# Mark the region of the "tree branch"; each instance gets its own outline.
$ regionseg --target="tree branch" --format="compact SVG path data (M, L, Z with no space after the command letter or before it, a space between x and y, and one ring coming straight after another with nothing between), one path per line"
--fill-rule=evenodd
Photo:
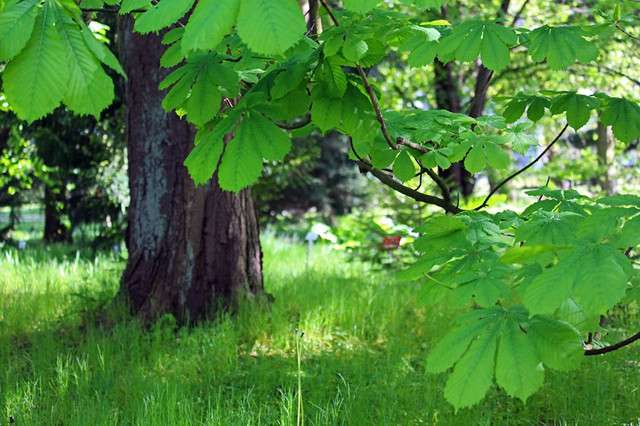
M396 180L389 174L374 168L372 165L364 161L358 160L357 163L361 169L368 171L382 183L398 192L415 200L416 201L437 206L443 209L448 213L456 214L461 212L462 210L441 198L422 193L404 185Z
M640 340L640 331L634 335L624 340L612 345L601 348L595 349L589 349L584 351L584 356L592 356L604 354L612 352L634 343L636 341Z
M569 124L567 123L560 132L544 150L533 160L525 166L519 170L513 173L504 179L497 185L494 187L484 200L482 204L474 209L474 210L478 211L487 206L491 198L505 185L510 181L516 177L523 173L537 163L560 139L569 127Z
M373 107L377 120L379 123L382 134L389 147L393 149L398 149L398 144L394 141L389 132L380 107L379 101L375 92L369 81L365 71L360 65L356 65L357 71L362 80ZM323 6L329 15L335 26L340 26L339 22L335 16L326 0L320 0Z

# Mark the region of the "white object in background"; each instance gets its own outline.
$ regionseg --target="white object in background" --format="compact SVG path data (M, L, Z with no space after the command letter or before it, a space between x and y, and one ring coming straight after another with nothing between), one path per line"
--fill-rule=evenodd
M306 234L305 239L307 242L307 247L306 266L307 271L309 268L311 252L313 245L315 242L320 236L320 235L312 230Z
M25 250L27 245L26 241L22 240L21 239L18 243L18 249L21 250Z

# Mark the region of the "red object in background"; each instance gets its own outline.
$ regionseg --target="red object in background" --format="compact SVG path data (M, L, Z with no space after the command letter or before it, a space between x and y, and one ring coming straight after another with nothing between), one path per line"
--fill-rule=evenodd
M399 248L402 236L388 236L383 238L382 244L382 248L385 250L395 250Z

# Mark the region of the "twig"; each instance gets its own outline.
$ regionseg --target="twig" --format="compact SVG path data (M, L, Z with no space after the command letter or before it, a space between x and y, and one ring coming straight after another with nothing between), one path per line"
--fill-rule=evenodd
M328 14L335 26L340 26L339 22L336 17L333 13L331 9L331 8L327 2L327 0L320 0L321 4Z
M295 130L303 128L311 122L311 116L312 115L308 114L299 122L290 124L286 123L276 123L279 128L286 130Z
M624 340L612 345L601 348L595 349L589 349L584 351L584 356L591 356L604 354L612 352L629 345L636 341L640 340L640 331L634 335Z
M390 134L383 116L377 96L369 81L365 71L360 65L356 65L357 71L362 80L373 107L378 122L379 122L381 131L385 140L391 149L398 149L398 145L393 139ZM340 26L339 22L330 7L326 0L320 0L322 5L329 15L335 26Z
M381 110L377 96L374 91L363 68L357 64L357 70L362 80L371 102L378 122L379 122L381 131L385 140L391 149L398 149L398 146L391 136L389 132Z
M516 177L523 173L537 163L560 139L569 127L569 124L567 123L560 132L544 150L533 160L525 166L519 170L513 173L500 182L497 186L493 188L484 200L482 204L474 209L476 211L480 210L488 205L488 203L495 193L496 193L505 185L510 181Z
M620 24L616 24L616 28L625 35L630 38L638 42L640 42L640 37L634 35L625 30Z
M530 0L525 0L522 5L518 11L514 16L512 21L511 26L514 27L526 8Z

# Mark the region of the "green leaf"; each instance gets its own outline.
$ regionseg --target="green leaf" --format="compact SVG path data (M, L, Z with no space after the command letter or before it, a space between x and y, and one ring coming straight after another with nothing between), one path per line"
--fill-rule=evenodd
M490 325L477 339L473 341L467 351L457 363L446 384L444 392L445 398L457 409L474 405L482 399L492 384L493 372L498 337L502 323L496 322Z
M122 0L119 12L121 14L127 14L135 10L144 9L152 5L151 0Z
M624 296L628 280L628 276L620 265L617 251L608 245L582 245L569 254L561 257L557 265L546 269L527 286L524 292L523 301L532 314L552 314L571 296L585 313L594 315L603 314L612 307Z
M197 125L202 125L215 117L220 109L222 101L222 95L218 87L216 76L213 68L207 67L199 73L191 91L191 95L186 104L187 115L190 121Z
M501 141L492 136L475 136L474 134L473 139L474 143L472 148L467 155L464 162L465 168L472 173L476 173L484 169L488 166L498 169L504 169L508 167L511 161L509 155L501 148L497 145L495 141Z
M517 242L524 242L528 245L544 245L567 246L572 244L575 240L575 236L578 230L578 224L582 218L580 215L569 212L564 212L560 213L543 211L538 211L532 215L531 218L517 229L515 234Z
M246 137L251 138L257 144L257 149L262 157L267 160L276 161L283 160L286 155L292 148L291 140L288 134L279 128L272 122L259 114L251 114L242 125Z
M32 36L26 46L17 57L7 64L3 74L3 84L6 97L10 105L19 117L30 122L42 117L56 108L60 103L65 94L69 73L69 66L67 62L67 50L60 34L56 26L55 13L51 2L45 2L36 20Z
M344 7L349 10L359 13L363 14L371 10L376 7L380 0L344 0Z
M135 31L143 34L160 30L174 24L188 12L194 4L195 0L161 0L147 11L139 15L136 20L134 27Z
M313 123L324 133L330 130L340 127L342 118L342 108L341 101L323 95L322 92L318 93L318 91L314 90L313 95L313 103L311 109L311 115Z
M587 63L597 58L598 54L598 49L594 44L585 39L583 30L578 27L570 26L563 26L553 27L545 25L529 33L527 37L529 51L533 60L539 62L546 60L552 70L560 70L565 69L577 61L583 63Z
M237 192L247 187L256 182L262 173L263 163L262 158L257 145L257 141L253 137L253 125L251 120L244 120L238 128L235 136L227 145L218 172L220 185L222 189L230 191Z
M540 358L547 367L562 371L566 371L577 368L584 357L580 335L570 324L546 317L539 316L535 316L529 324L527 332L533 343Z
M160 66L164 68L171 68L181 63L184 59L180 43L175 43L165 50L160 60Z
M640 138L640 105L623 98L609 98L605 106L601 117L604 124L611 125L615 136L622 142L629 143L636 139Z
M345 58L350 61L354 63L358 63L366 54L369 47L367 43L363 40L356 37L351 36L347 36L347 37L342 47L342 52Z
M426 371L430 373L443 373L454 365L466 351L470 344L480 333L485 324L481 320L471 324L471 327L467 324L457 327L448 333L430 352L426 361Z
M306 24L297 0L242 0L237 21L237 31L241 38L254 52L267 55L277 55L282 54L302 38L306 30Z
M198 131L195 141L196 145L194 149L187 158L184 163L188 170L195 184L199 185L207 183L212 177L218 165L219 160L224 148L224 126L220 125L215 128L205 128Z
M558 114L566 111L567 122L576 130L577 130L584 126L588 121L591 115L592 110L596 109L599 105L598 99L594 97L578 94L575 92L566 92L553 99L550 108L552 114Z
M415 176L416 172L416 166L413 159L407 151L403 150L398 155L395 160L393 164L393 171L395 175L400 181L405 182L411 180Z
M0 61L8 61L18 54L25 46L31 37L38 12L39 0L28 0L11 4L0 12Z
M540 363L533 341L522 330L517 322L510 322L505 325L501 336L497 354L495 375L497 384L501 387L511 396L516 397L524 401L543 385L544 377L544 372Z
M60 8L56 8L56 25L61 36L66 49L66 57L69 75L63 102L71 110L80 115L89 114L98 117L101 112L112 103L114 96L114 88L112 80L107 76L102 67L85 42L81 29L75 21Z
M340 98L344 96L347 88L347 77L340 64L334 57L325 59L320 66L316 74L318 80L325 90L327 95L336 98Z
M115 71L122 76L127 77L118 60L108 47L98 40L87 26L82 27L82 34L85 42L89 48L99 61L100 61L105 65Z
M502 26L494 22L478 21L466 21L455 27L451 33L440 40L439 57L444 60L452 57L464 62L474 62L480 55L484 65L491 70L499 71L505 68L509 63L509 48L517 44L517 37L515 31L511 28Z
M185 54L194 50L213 50L221 43L225 36L231 32L236 21L240 5L240 0L200 0L186 26L184 35L182 41L182 49Z

